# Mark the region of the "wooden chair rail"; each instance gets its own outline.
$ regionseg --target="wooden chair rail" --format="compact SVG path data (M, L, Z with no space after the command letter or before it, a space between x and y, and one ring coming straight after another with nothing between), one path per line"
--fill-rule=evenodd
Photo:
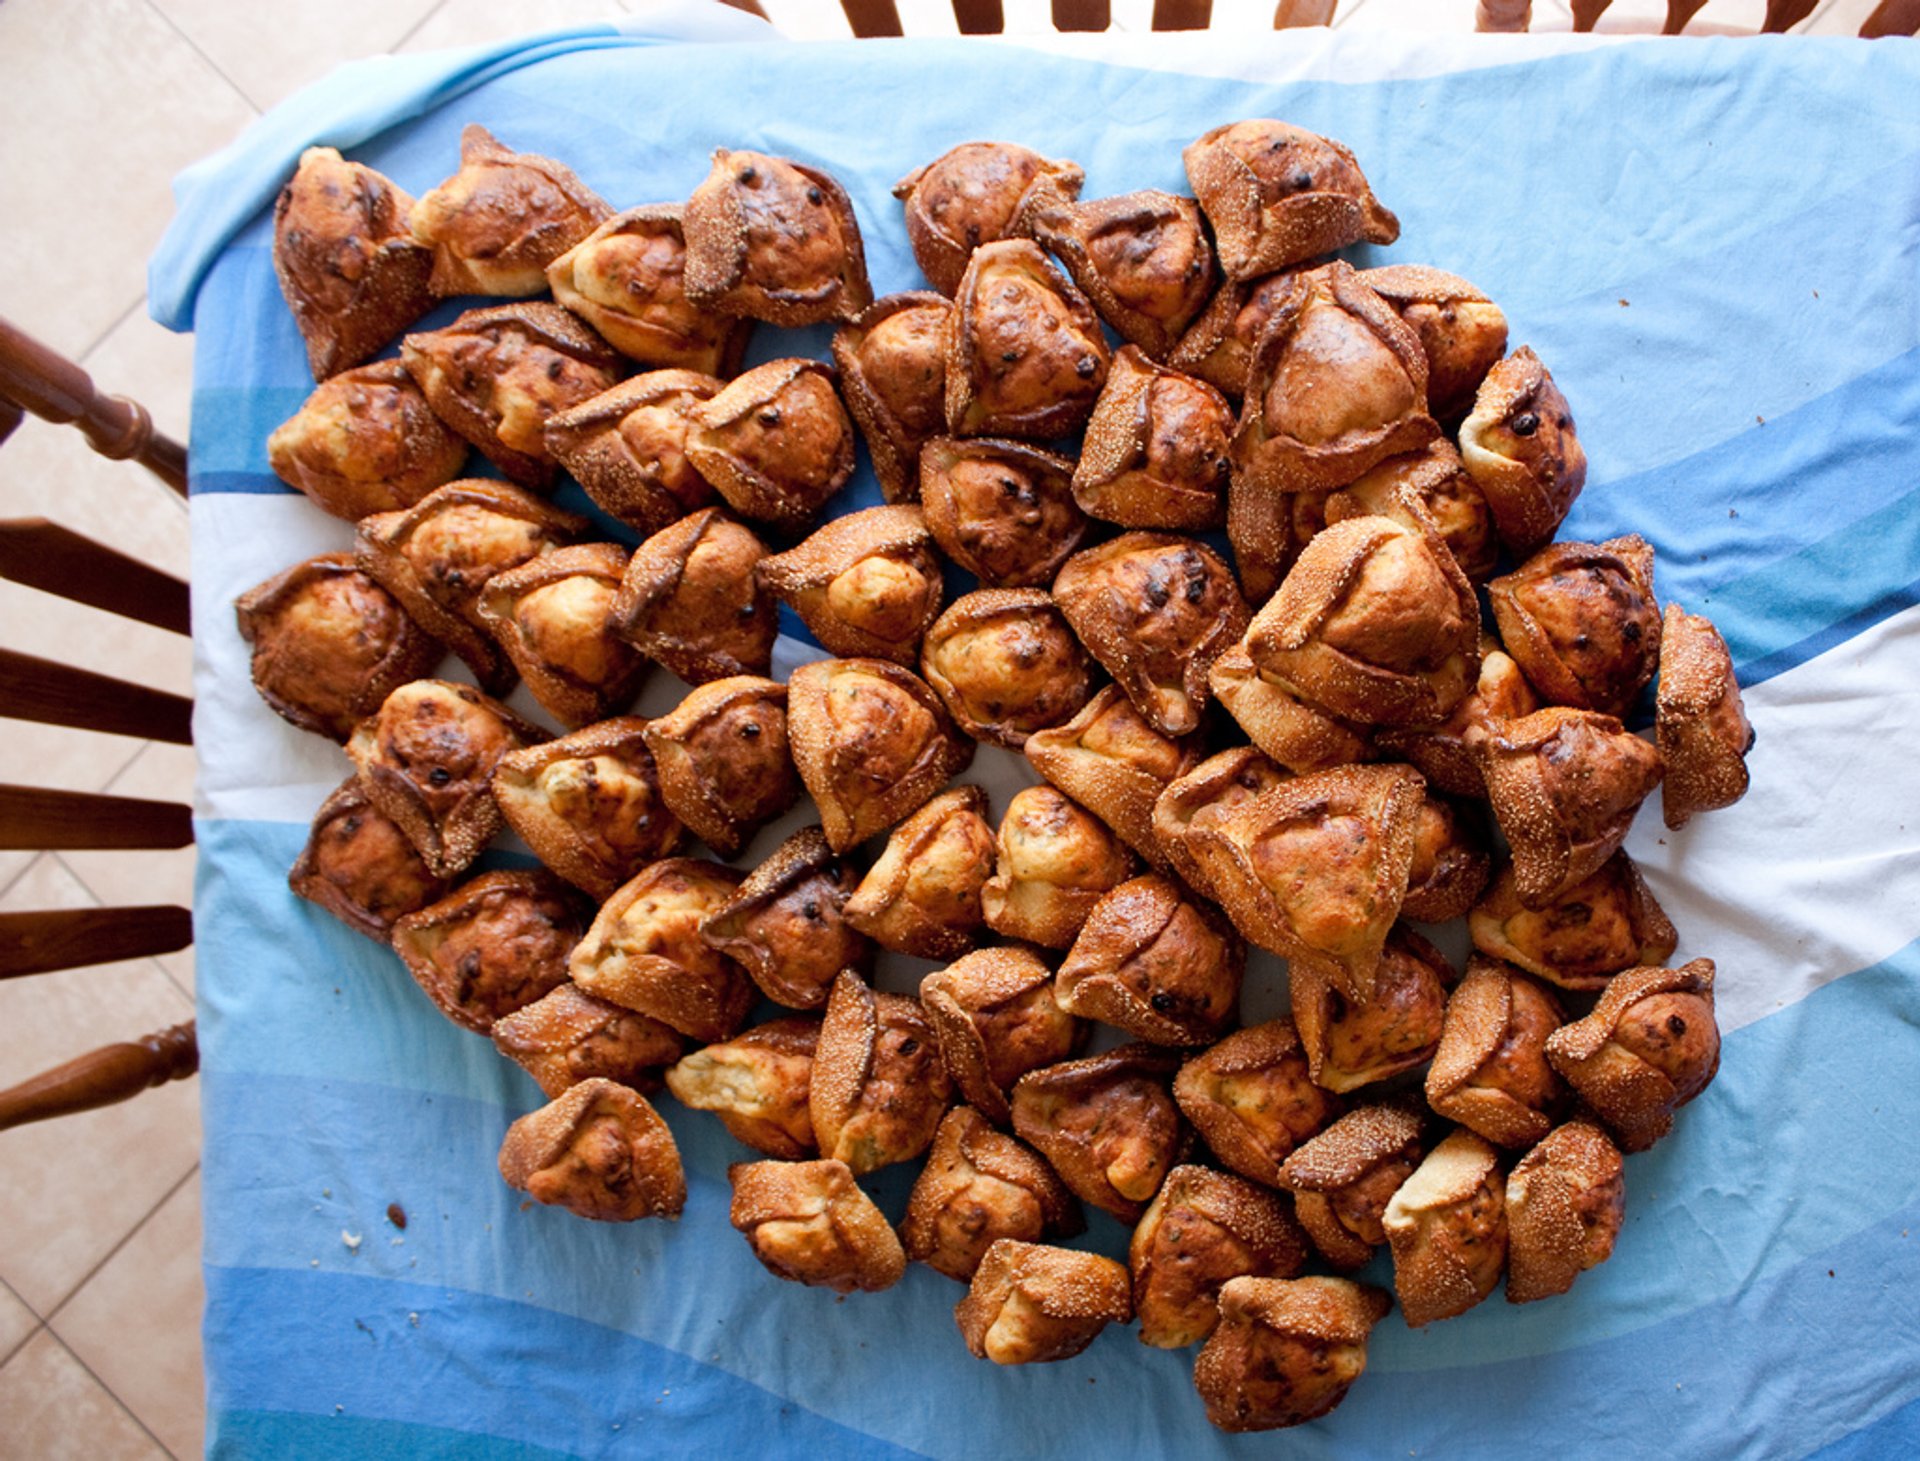
M186 582L43 518L0 519L0 577L126 618L138 620L182 635L189 634L189 590Z
M187 805L151 800L0 784L0 849L41 851L109 849L167 850L189 846L193 841L192 809Z
M856 38L901 36L903 28L896 0L841 0L842 9ZM1095 32L1107 30L1112 21L1111 0L1050 0L1050 19L1055 30L1062 32ZM1154 0L1150 25L1154 31L1204 30L1211 24L1213 0ZM1000 34L1006 26L1002 0L951 0L956 23L962 35ZM1274 13L1274 28L1326 25L1331 21L1338 0L1279 0ZM752 0L725 0L739 8L762 13Z
M192 919L189 910L170 905L93 909L43 910L0 914L0 980L174 952L192 943Z
M146 1036L137 1041L112 1044L79 1057L0 1092L0 1130L30 1122L53 1118L122 1101L148 1088L191 1077L198 1070L198 1054L194 1022L187 1022Z
M0 445L4 443L24 421L24 410L19 405L0 395Z
M0 649L0 716L158 740L184 745L191 744L191 701L186 698L11 650Z
M1862 27L1859 35L1869 38L1884 36L1912 36L1920 31L1920 0L1883 0ZM1529 29L1532 0L1479 0L1476 17L1479 31L1519 32ZM1760 30L1765 34L1781 34L1807 18L1817 8L1818 0L1768 0ZM1671 35L1679 34L1693 17L1705 8L1710 0L1668 0L1663 33ZM1574 31L1591 32L1600 18L1609 8L1612 0L1571 0Z

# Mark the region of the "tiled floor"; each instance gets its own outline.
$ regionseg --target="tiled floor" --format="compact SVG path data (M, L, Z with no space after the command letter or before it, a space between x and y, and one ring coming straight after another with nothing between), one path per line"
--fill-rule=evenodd
M169 217L168 181L178 169L225 142L262 110L349 57L486 41L520 31L623 13L618 0L351 0L263 5L240 0L0 0L0 135L32 142L0 150L0 193L14 205L0 244L0 311L85 364L102 385L145 401L163 427L185 434L192 344L147 322L143 264ZM0 1457L191 1455L201 1448L198 1128L195 1089L178 1085L109 1110L0 1136ZM30 421L0 453L0 516L46 515L183 576L187 569L187 513L179 500L138 471L94 459L75 434ZM102 1042L190 1017L194 977L191 953L0 984L0 1086ZM179 640L0 583L0 621L9 645L185 691L191 658ZM0 909L184 902L191 896L192 854L38 854L0 852ZM191 795L192 757L181 749L3 722L8 762L38 784L180 800ZM1471 28L1473 0L1341 0L1338 24ZM846 35L838 7L819 0L763 0L790 35ZM1703 33L1756 24L1764 0L1713 0L1689 28ZM1874 0L1827 0L1801 29L1854 32ZM1665 12L1664 0L1616 0L1601 28L1650 30ZM945 0L901 0L909 33L952 32ZM1273 0L1215 0L1216 25L1268 24ZM1046 0L1005 0L1011 29L1043 27ZM1535 0L1535 28L1568 29L1567 0ZM1116 25L1145 30L1151 0L1115 0Z

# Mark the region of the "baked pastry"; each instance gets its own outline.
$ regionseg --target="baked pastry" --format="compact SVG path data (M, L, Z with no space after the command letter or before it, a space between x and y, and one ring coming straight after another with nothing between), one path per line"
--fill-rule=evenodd
M885 848L844 908L845 921L887 949L928 959L955 959L970 950L983 920L980 893L994 866L994 832L986 819L987 799L978 786L962 785L935 796L892 831Z
M1357 726L1311 704L1283 678L1256 666L1247 652L1244 640L1223 652L1209 670L1209 684L1217 700L1260 750L1280 767L1295 774L1306 774L1376 758L1377 753L1369 739L1376 728Z
M936 694L919 677L886 660L843 659L812 662L793 671L788 682L790 743L794 764L819 810L827 839L836 851L845 852L916 811L972 760L973 744L954 729Z
M955 1309L956 1320L970 1353L999 1365L1042 1363L1068 1359L1084 1351L1108 1323L1125 1323L1133 1315L1127 1270L1117 1262L1096 1254L1002 1238L989 1246L972 1279L968 1294Z
M715 148L711 171L684 205L682 223L686 244L683 286L688 299L699 307L789 327L855 318L872 300L859 227L849 198L839 183L820 169L761 153Z
M757 1025L728 1041L708 1045L685 1056L664 1075L673 1096L688 1108L715 1112L731 1136L758 1151L781 1160L804 1160L818 1154L809 1105L812 1066L820 1029L818 1016L786 1016Z
M818 825L795 832L747 877L730 899L701 924L702 939L740 964L767 997L788 1008L817 1009L826 1003L836 976L843 970L863 971L872 963L868 941L845 917L845 907L858 882L858 874L832 851Z
M494 1021L490 1034L498 1051L525 1069L551 1100L586 1079L604 1078L641 1092L659 1087L662 1070L679 1058L686 1044L680 1035L664 1024L595 997L566 982L534 1001Z
M737 373L752 327L751 320L695 307L684 291L686 251L680 204L655 204L629 209L608 218L545 267L545 277L556 302L582 318L623 355L654 369L677 369L725 378Z
M1535 353L1524 345L1494 367L1479 387L1472 412L1461 425L1459 443L1464 463L1486 498L1503 544L1517 557L1527 557L1551 540L1584 485L1587 463L1565 398Z
M919 662L921 639L939 615L944 588L941 566L918 505L879 506L832 518L790 551L762 559L755 570L764 588L791 607L823 647L833 654L887 659L911 668Z
M1421 1110L1416 1099L1405 1098L1391 1102L1354 1108L1291 1153L1280 1168L1279 1183L1294 1192L1296 1217L1321 1255L1335 1267L1347 1272L1363 1267L1387 1240L1382 1221L1391 1197L1417 1167L1423 1155Z
M582 1217L597 1221L630 1221L652 1217L677 1218L685 1205L686 1183L680 1156L669 1128L645 1098L614 1081L597 1077L576 1084L546 1106L512 1123L500 1150L499 1169L506 1182L543 1204L561 1206Z
M397 687L374 714L358 724L345 747L374 806L401 828L435 875L452 877L470 864L505 824L491 791L491 776L504 755L546 739L546 733L527 723L503 705L471 687L443 680L422 679Z
M632 554L620 589L609 608L608 623L619 637L684 680L696 685L743 675L765 675L777 632L777 607L754 573L767 548L752 531L720 510L707 507L648 537Z
M1312 1082L1307 1061L1292 1023L1282 1017L1235 1032L1180 1066L1172 1091L1180 1109L1224 1166L1268 1187L1278 1185L1279 1167L1295 1147L1323 1129L1342 1111L1340 1100Z
M1015 1133L1042 1153L1076 1196L1129 1224L1137 1223L1169 1172L1184 1158L1193 1138L1168 1087L1179 1061L1176 1054L1137 1042L1093 1056L1032 1070L1015 1083L1010 1104Z
M1510 1303L1526 1303L1568 1292L1578 1275L1610 1258L1624 1215L1624 1164L1619 1150L1597 1125L1576 1119L1555 1129L1517 1163L1507 1179L1506 1202L1509 1237L1506 1296Z
M1436 796L1429 789L1417 814L1413 856L1401 916L1428 924L1441 924L1466 915L1484 891L1492 871L1487 836L1477 809Z
M725 858L737 857L757 830L790 808L800 795L800 782L789 754L785 686L754 676L736 676L710 682L691 690L671 713L648 722L644 736L655 759L662 795L670 811L711 848Z
M1099 817L1154 866L1165 871L1171 867L1153 834L1153 809L1162 791L1200 761L1199 746L1167 737L1150 725L1118 686L1109 686L1088 702L1074 718L1063 726L1030 734L1023 752L1040 775Z
M1483 633L1480 664L1475 684L1444 721L1432 728L1380 728L1373 733L1381 746L1411 762L1425 775L1434 791L1456 796L1486 799L1487 788L1473 744L1493 730L1499 721L1521 719L1539 708L1539 700L1513 660Z
M922 446L919 462L919 494L929 531L944 553L959 567L976 575L987 587L1047 587L1084 537L1090 524L1070 492L1074 461L1025 443L987 438L965 439L938 437Z
M1529 909L1519 899L1513 868L1507 866L1468 916L1473 947L1489 957L1505 961L1564 989L1598 992L1617 973L1634 966L1659 966L1672 954L1677 944L1676 930L1643 880L1636 865L1623 850L1614 854L1599 870L1541 908Z
M1272 596L1306 545L1326 527L1326 504L1332 493L1326 489L1279 493L1236 471L1229 480L1226 497L1226 535L1249 603L1262 604Z
M1326 497L1322 507L1325 524L1360 516L1394 516L1401 492L1409 492L1429 519L1469 581L1478 585L1493 576L1500 547L1492 513L1481 490L1466 470L1457 448L1446 437L1438 437L1418 451L1390 457Z
M1183 161L1197 201L1212 226L1222 268L1231 280L1251 279L1358 242L1389 245L1400 236L1397 217L1380 204L1347 146L1283 122L1263 119L1241 121L1210 129L1183 151Z
M1244 942L1220 912L1166 877L1150 874L1118 885L1095 905L1056 976L1055 996L1063 1011L1116 1027L1138 1039L1169 1046L1203 1046L1223 1034L1236 1017L1246 955Z
M1010 436L1046 439L1068 435L1085 424L1106 378L1110 354L1091 304L1038 245L1026 239L1005 239L976 248L960 281L945 337L945 411L948 428L957 436Z
M1271 1279L1248 1277L1231 1280L1220 1292L1220 1324L1195 1361L1195 1382L1211 1423L1225 1432L1263 1431L1297 1425L1324 1416L1339 1405L1366 1367L1366 1337L1392 1306L1387 1294L1372 1286L1336 1278Z
M1447 1003L1445 1027L1425 1084L1428 1103L1436 1113L1466 1126L1500 1147L1528 1148L1547 1134L1565 1097L1565 1088L1544 1053L1549 1036L1565 1022L1564 1012L1547 988L1496 960L1475 955Z
M529 691L545 710L567 727L581 727L619 713L633 701L650 665L609 628L609 612L621 586L629 554L615 543L593 543L564 547L489 579L478 600L478 614L509 655Z
M1243 802L1288 779L1289 773L1252 746L1237 746L1214 755L1169 785L1155 803L1152 822L1155 839L1170 863L1188 885L1218 902L1199 860L1186 847L1186 837L1197 820L1207 825Z
M375 712L394 688L431 672L444 650L408 614L394 596L356 565L350 553L322 555L295 565L240 596L234 603L239 632L250 646L253 684L271 709L295 726L345 743L358 721Z
M1220 1323L1219 1294L1226 1282L1241 1277L1292 1278L1301 1273L1308 1255L1307 1240L1279 1194L1232 1175L1190 1165L1174 1169L1131 1236L1128 1263L1141 1342L1159 1348L1179 1348L1204 1340Z
M334 789L316 812L308 839L288 876L290 890L329 912L354 931L387 944L394 921L443 897L449 881L433 873L400 828L374 806L356 774Z
M719 496L686 456L694 409L724 388L720 379L688 370L660 370L638 375L547 419L542 436L548 451L567 469L599 507L646 538L691 513L717 503Z
M757 993L739 965L700 938L700 924L732 897L742 874L721 864L689 858L671 858L650 865L606 900L568 961L571 977L584 991L660 1021L693 1040L712 1043L730 1038L741 1026Z
M1088 913L1104 894L1131 876L1137 865L1132 853L1102 821L1080 808L1051 785L1025 787L1009 801L998 830L995 874L982 888L982 905L987 925L1002 936L1058 949L1070 947Z
M1221 393L1203 382L1155 364L1134 344L1120 348L1090 419L1073 480L1075 500L1088 515L1129 528L1199 531L1221 526L1225 520L1225 497L1229 475L1228 447L1234 424L1232 410Z
M1092 676L1087 656L1055 603L1046 593L1032 589L987 589L959 597L928 630L919 662L924 677L939 695L959 727L976 740L1021 750L1031 733L1065 724L1085 705L1092 693Z
M1195 201L1151 189L1087 202L1062 201L1034 211L1030 234L1058 257L1101 315L1122 337L1154 359L1163 359L1185 329L1203 311L1218 281L1211 244Z
M1066 1060L1085 1042L1086 1024L1060 1008L1055 998L1052 970L1029 949L1010 947L977 949L923 979L919 988L923 1007L934 1028L945 1067L968 1105L1003 1127L1012 1121L1008 1093L1026 1073Z
M686 836L684 826L664 805L655 759L645 743L646 720L622 716L504 756L492 775L493 796L507 822L547 867L598 900L605 900L650 863L675 853Z
M1371 997L1362 1005L1349 1000L1325 975L1302 961L1290 969L1291 1009L1313 1081L1327 1089L1344 1094L1428 1063L1440 1043L1447 1004L1446 984L1453 982L1453 969L1433 945L1401 924L1390 932L1375 975Z
M1435 1147L1393 1195L1381 1222L1393 1254L1395 1290L1406 1322L1413 1329L1463 1313L1487 1298L1499 1281L1507 1251L1505 1186L1494 1147L1469 1130L1456 1129Z
M1359 280L1387 300L1419 337L1429 368L1428 398L1433 415L1442 422L1455 423L1466 415L1485 376L1505 355L1509 328L1503 312L1482 292L1461 277L1426 265L1396 265L1360 271Z
M972 142L961 144L903 178L892 190L903 202L908 241L920 269L937 290L948 296L955 295L974 249L1004 238L1031 236L1033 217L1039 209L1076 198L1085 177L1077 163L1051 160L1015 143Z
M691 464L741 516L795 536L804 533L823 505L848 481L855 467L854 428L834 388L834 368L820 360L792 358L768 361L735 378L710 399L691 408L693 425L685 448Z
M267 439L268 462L275 474L330 514L351 522L373 513L408 509L429 491L459 476L468 454L468 444L434 415L419 387L399 360L382 360L339 373L320 384L293 416L276 428Z
M621 358L570 313L551 303L526 302L468 310L442 329L406 335L400 356L437 416L496 465L507 479L542 491L552 484L556 463L543 438L548 418L612 388L623 372Z
M1674 1111L1698 1095L1718 1072L1720 1041L1713 1000L1714 961L1701 958L1675 969L1643 967L1622 972L1609 984L1590 1014L1554 1032L1545 1046L1548 1059L1629 1153L1646 1150L1671 1130Z
M1515 571L1488 583L1488 595L1505 648L1546 702L1623 717L1655 673L1660 657L1661 621L1653 590L1653 550L1640 536L1631 534L1597 545L1569 542L1551 543Z
M834 333L831 350L846 405L868 445L875 473L888 503L912 502L919 498L919 458L922 445L945 431L945 330L953 306L945 297L925 290L883 296Z
M845 1163L830 1159L798 1162L770 1161L733 1164L728 1171L732 1194L729 1217L733 1226L745 1235L756 1258L776 1277L847 1293L857 1290L872 1292L889 1288L904 1275L907 1257L886 1217L858 1187Z
M1219 285L1204 309L1166 356L1165 364L1213 385L1236 402L1244 396L1255 347L1279 300L1290 290L1293 276L1325 261L1317 258L1297 268L1272 273L1256 280L1238 281L1229 279Z
M568 955L587 929L587 907L577 893L544 871L488 873L473 879L433 904L395 920L390 943L415 980L445 1015L463 1028L487 1035L497 1020L532 1003L567 982Z
M1719 809L1739 801L1749 784L1745 759L1756 737L1747 717L1727 645L1710 621L1671 603L1666 606L1660 656L1660 680L1656 696L1656 739L1666 771L1663 789L1663 816L1668 829L1679 830L1697 812Z
M332 147L309 147L302 152L295 173L274 202L274 271L304 342L314 380L323 381L368 359L432 306L428 281L433 265L431 253L414 243L408 222L414 199L373 168L347 160Z
M896 1162L912 1160L928 1148L951 1099L951 1088L931 1023L916 999L874 991L848 970L838 977L824 1014L812 1070L809 1107L821 1155L843 1161L856 1176Z
M1073 1237L1085 1227L1078 1204L1047 1163L1017 1139L995 1130L979 1113L963 1105L948 1112L938 1130L926 1164L913 1187L899 1232L908 1257L960 1282L970 1282L990 1246L1001 1238L1035 1243L1046 1237Z

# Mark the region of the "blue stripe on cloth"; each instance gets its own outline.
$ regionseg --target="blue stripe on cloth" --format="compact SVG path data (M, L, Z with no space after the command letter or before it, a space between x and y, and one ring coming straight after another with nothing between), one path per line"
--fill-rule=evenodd
M283 1411L209 1408L205 1452L210 1461L250 1461L254 1458L297 1458L301 1461L558 1461L569 1453L461 1430L366 1418L343 1413L321 1415Z
M1834 1442L1815 1453L1819 1461L1904 1461L1920 1455L1920 1400L1916 1400L1883 1416L1872 1424Z

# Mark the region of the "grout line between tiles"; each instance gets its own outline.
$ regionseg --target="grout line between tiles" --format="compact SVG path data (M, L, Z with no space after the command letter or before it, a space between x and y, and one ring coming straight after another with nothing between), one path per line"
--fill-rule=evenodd
M77 363L85 367L88 360L117 330L136 314L146 302L144 288L140 295L114 318L75 358Z
M45 1317L45 1325L59 1337L57 1327L59 1317L73 1300L160 1210L192 1180L200 1170L200 1163L197 1158L186 1172L157 1200L147 1212L134 1222L112 1248L95 1263L51 1310Z
M153 13L217 75L223 80L256 117L263 113L263 108L236 82L224 72L217 62L160 7L151 0L143 0L147 9Z
M0 1289L10 1295L35 1318L35 1322L23 1336L11 1347L0 1353L0 1370L41 1330L46 1327L45 1321L25 1298L2 1279L0 1279Z
M388 54L396 53L414 37L432 18L445 8L447 0L440 0L440 3L433 5L402 35L393 42L387 49Z
M134 1410L106 1384L104 1380L68 1345L49 1322L44 1327L54 1342L60 1346L73 1361L112 1401L155 1446L161 1454L170 1457L176 1456L146 1424Z

